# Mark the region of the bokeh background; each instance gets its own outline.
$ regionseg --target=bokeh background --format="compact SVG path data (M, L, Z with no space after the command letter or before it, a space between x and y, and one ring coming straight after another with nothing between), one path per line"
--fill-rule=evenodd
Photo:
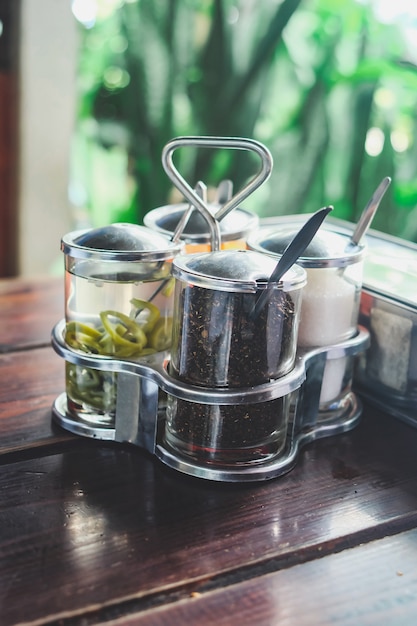
M267 145L274 158L273 176L243 205L263 217L311 212L328 203L334 206L333 216L355 222L383 176L391 176L392 183L373 222L373 228L411 241L417 241L417 3L414 0L21 0L21 38L31 48L32 71L20 69L21 93L24 96L32 81L33 100L21 116L21 137L42 128L29 154L21 150L20 272L53 271L63 261L59 258L59 230L127 221L142 223L145 212L175 200L176 196L162 167L161 151L166 142L177 135L249 136ZM199 180L215 188L223 178L232 180L236 190L256 172L258 162L245 152L183 149L176 154L176 165L192 186ZM34 211L34 199L21 203L30 181L37 181L38 193L43 193L43 217ZM60 186L51 207L48 204L54 186ZM39 76L33 70L33 59L39 58ZM33 26L41 21L44 35ZM40 266L33 261L43 255ZM39 220L43 220L43 231L39 231ZM48 149L48 140L56 147Z
M394 179L389 198L377 215L373 226L387 232L414 239L417 234L417 147L414 140L417 121L417 3L411 2L340 0L144 0L103 2L73 1L73 11L80 23L81 41L78 58L77 121L72 174L75 202L87 208L93 222L107 222L120 217L141 221L145 212L168 201L171 186L160 166L161 147L171 138L180 135L211 135L253 137L266 144L274 156L274 171L267 188L254 196L250 206L263 216L313 211L325 204L334 204L336 216L355 220L380 180L388 174ZM201 151L192 160L187 153L180 164L188 180L215 184L228 177L238 186L243 184L252 164L245 153L230 152L216 156L212 151ZM114 181L112 171L121 175Z

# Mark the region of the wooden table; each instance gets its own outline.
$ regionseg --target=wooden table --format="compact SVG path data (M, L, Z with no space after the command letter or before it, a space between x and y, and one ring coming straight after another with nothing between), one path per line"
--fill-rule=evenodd
M417 431L389 416L367 406L360 426L350 433L317 442L303 449L296 468L283 477L263 483L244 485L213 483L180 475L138 448L77 438L51 423L51 403L64 388L63 362L50 347L50 330L63 314L63 285L59 278L36 281L4 280L0 285L0 624L56 624L72 626L114 622L120 625L276 625L412 625L417 624Z

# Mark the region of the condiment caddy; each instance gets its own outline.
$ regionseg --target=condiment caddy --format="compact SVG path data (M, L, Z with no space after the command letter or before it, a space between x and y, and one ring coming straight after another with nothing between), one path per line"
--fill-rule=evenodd
M267 284L282 250L221 250L220 221L269 176L273 160L264 146L251 140L211 138L179 138L169 143L162 154L165 170L186 199L205 218L213 247L210 252L186 254L181 238L133 225L117 225L68 234L62 241L66 269L65 318L53 328L52 345L66 363L66 391L55 400L52 413L56 422L69 431L87 437L136 445L182 473L217 481L260 481L286 474L296 463L301 447L310 441L351 430L360 420L361 404L351 387L352 378L349 364L369 346L369 332L357 325L357 295L361 289L358 274L345 276L347 266L361 264L362 246L341 255L331 269L349 292L350 309L346 326L316 345L299 343L299 331L302 326L302 305L308 270L296 262L273 287ZM173 165L172 154L179 147L245 149L256 153L262 161L259 172L240 193L228 198L215 210L184 180ZM268 287L271 291L266 305L254 316L255 304Z

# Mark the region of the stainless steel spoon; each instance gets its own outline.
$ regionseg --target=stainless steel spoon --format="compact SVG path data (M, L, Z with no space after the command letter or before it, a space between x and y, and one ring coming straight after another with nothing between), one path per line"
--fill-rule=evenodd
M352 235L349 245L357 246L365 235L369 228L381 201L385 193L391 182L391 177L385 177L381 182L377 188L363 211Z
M309 219L298 232L286 248L283 253L268 280L267 286L262 292L255 305L251 315L253 320L256 317L267 303L271 295L273 287L280 281L283 276L292 266L303 253L313 238L328 213L333 210L332 205L319 210L314 214Z

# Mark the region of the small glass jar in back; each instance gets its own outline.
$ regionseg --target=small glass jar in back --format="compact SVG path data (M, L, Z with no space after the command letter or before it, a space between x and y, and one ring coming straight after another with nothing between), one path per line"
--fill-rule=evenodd
M248 236L258 227L259 221L258 216L242 208L236 208L219 222L222 249L245 249ZM211 250L211 237L206 220L199 210L194 208L181 235L181 239L185 244L185 251L189 253L206 252ZM156 208L148 212L144 218L145 225L151 229L170 237L174 234L176 227L187 210L189 205L185 203L180 203ZM214 215L220 206L216 204L208 204L209 208Z

